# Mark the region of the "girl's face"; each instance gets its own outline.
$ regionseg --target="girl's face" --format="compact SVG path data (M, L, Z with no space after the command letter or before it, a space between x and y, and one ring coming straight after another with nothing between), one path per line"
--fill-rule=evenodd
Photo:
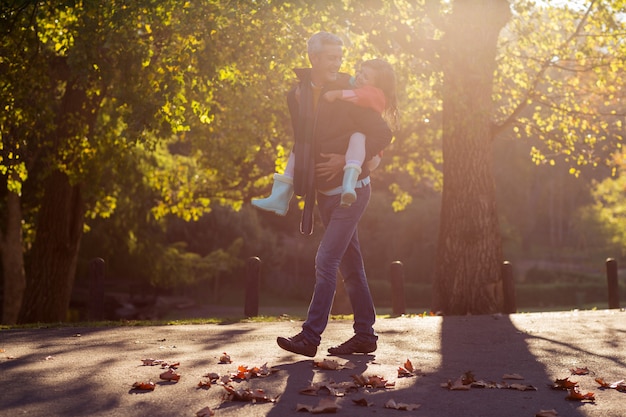
M376 86L376 72L372 67L363 66L357 74L356 79L356 87L360 87L368 85Z

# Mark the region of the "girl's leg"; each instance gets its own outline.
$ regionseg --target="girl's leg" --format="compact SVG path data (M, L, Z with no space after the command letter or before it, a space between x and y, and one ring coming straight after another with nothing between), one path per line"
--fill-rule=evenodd
M284 174L274 174L274 182L271 194L269 197L262 199L252 199L251 204L255 207L265 211L269 211L282 216L286 215L289 207L289 203L293 195L293 181L295 161L295 157L292 151L289 157Z
M355 132L350 139L348 148L346 152L346 164L344 167L344 172L342 188L341 203L341 207L348 207L356 201L356 197L355 186L362 169L361 168L365 158L365 136L359 132Z

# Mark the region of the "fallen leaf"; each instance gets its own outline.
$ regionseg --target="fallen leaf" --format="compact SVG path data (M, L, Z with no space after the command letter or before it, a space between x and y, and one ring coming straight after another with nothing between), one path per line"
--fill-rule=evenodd
M522 380L525 378L519 374L515 373L513 374L504 374L502 378L503 379L521 380Z
M198 388L208 389L210 388L212 384L210 380L200 380L198 384Z
M349 391L355 390L359 389L353 383L345 382L338 383L332 382L317 382L319 383L314 383L303 389L299 391L300 394L312 396L316 396L322 393L329 396L338 397L343 397Z
M180 374L179 374L172 369L171 368L166 371L162 373L159 375L160 379L167 381L176 381L180 380Z
M150 358L146 358L148 359L142 359L143 365L146 366L153 366L158 365L164 362L163 360L154 359Z
M464 381L463 377L460 377L453 381L448 381L448 383L444 384L442 384L442 386L451 390L468 390L471 388L470 384L465 384Z
M374 405L371 403L364 398L359 398L361 399L354 399L352 400L355 405L367 407Z
M402 367L401 365L398 369L398 376L399 378L406 377L416 376L420 370L416 370L413 366L413 365L409 359L408 358Z
M578 382L570 381L568 377L563 379L556 379L554 383L551 387L552 389L561 390L567 390L572 389L578 386Z
M421 404L396 403L395 400L391 399L385 403L385 408L387 408L399 410L412 411L417 409L421 407Z
M615 389L622 392L626 392L626 384L624 380L620 380L612 383L608 383L601 378L595 378L595 380L602 388L611 389Z
M237 389L229 385L222 385L227 392L225 399L233 401L254 402L252 403L261 402L275 402L277 397L273 398L268 397L262 389L257 389L241 388Z
M550 410L541 410L534 416L537 417L558 417L558 413L556 410L552 409Z
M332 413L336 413L341 407L337 404L333 398L322 398L319 402L317 406L312 406L304 404L297 404L296 411L307 411L313 414Z
M221 355L223 356L220 356L219 361L220 364L228 364L232 363L231 357L225 352Z
M375 375L366 377L362 375L350 375L358 386L374 388L391 388L395 386L395 383L391 383L387 381L387 380L380 376Z
M133 389L141 390L152 391L155 389L156 385L151 381L147 382L135 382L132 386Z
M337 361L328 359L324 359L324 360L317 362L315 361L313 362L314 366L322 369L331 370L336 370L340 368L340 364Z
M212 410L207 406L197 412L196 411L196 416L199 417L211 417L215 415L215 412Z
M208 378L211 382L215 382L220 378L219 374L211 372L207 373L208 374L203 375L203 377Z
M509 388L512 389L522 391L537 391L537 388L531 385L521 384L510 384Z
M586 367L582 368L578 368L570 369L572 375L588 375L590 372L588 368Z
M160 363L162 368L167 368L176 369L180 366L180 362L171 363L171 364L168 363L164 361Z
M590 392L584 394L579 391L577 387L576 387L569 389L568 394L566 397L567 400L578 401L586 401L595 402L595 397L594 393Z

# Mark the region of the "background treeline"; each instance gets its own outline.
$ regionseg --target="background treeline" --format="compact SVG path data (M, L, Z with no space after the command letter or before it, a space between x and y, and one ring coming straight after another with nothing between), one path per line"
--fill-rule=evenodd
M189 222L170 216L161 228L146 228L139 231L150 244L133 252L121 241L109 240L115 236L124 236L124 230L111 229L116 217L98 221L84 238L78 288L88 289L88 261L94 257L105 258L110 291L143 293L186 297L199 307L220 306L232 314L241 313L246 279L245 259L256 255L262 260L261 311L294 311L302 312L308 302L314 282L313 256L321 235L321 225L317 224L313 236L303 237L298 232L300 213L295 198L286 217L260 212L246 204L239 210L216 205L213 210L196 221ZM529 145L521 143L512 144L503 139L495 146L494 159L497 176L498 202L505 246L505 258L514 265L518 308L522 311L552 309L607 307L607 291L604 262L608 256L621 260L623 246L617 241L611 224L595 215L593 192L598 189L598 182L611 183L610 171L599 169L585 171L576 179L565 166L536 166L529 158ZM373 173L374 193L359 230L371 287L378 307L383 313L391 307L390 262L401 260L405 273L405 298L408 311L419 312L430 309L432 282L441 196L435 191L420 191L404 211L394 211L392 205L394 196L386 190L390 180L382 169ZM172 303L159 312L162 316L186 314L175 311ZM625 283L622 275L621 283L623 300ZM268 303L277 309L268 310Z
M497 287L501 236L503 257L513 263L518 282L539 285L555 281L571 289L575 304L585 301L579 290L593 278L600 286L604 258L621 258L626 244L626 226L622 148L625 86L624 4L619 1L593 1L584 7L560 1L421 1L389 0L322 2L287 1L167 0L108 1L76 0L53 2L17 0L0 3L0 245L2 269L3 323L54 321L76 318L85 310L88 262L98 256L106 261L107 290L122 309L129 298L179 297L203 305L240 305L246 258L257 255L262 261L262 290L270 305L306 304L313 282L313 259L321 227L309 238L298 235L298 201L285 219L251 210L249 199L269 193L273 172L283 170L291 144L291 128L284 96L294 81L293 67L307 66L306 39L319 29L335 32L345 40L344 71L353 73L361 60L379 56L390 61L397 72L401 118L394 142L385 152L384 164L373 175L374 195L359 230L374 295L382 308L388 301L388 267L396 259L405 264L407 304L413 308L429 308L431 284L438 279L458 304L472 304L472 310L494 311L499 302L491 289ZM476 194L468 195L461 180L446 195L442 168L462 179L482 171ZM484 105L488 117L472 118L468 110L445 121L445 109L460 101ZM453 62L460 56L473 61L468 44L488 57L469 74ZM475 274L467 278L440 265L454 264L457 253ZM445 138L457 145L478 144L470 153L452 152L444 163ZM451 85L473 86L467 79L477 74L488 81L484 88L453 89ZM437 251L441 223L447 226L447 237L455 244ZM481 242L488 269L476 264L474 242ZM548 290L535 288L519 298L536 300ZM496 188L497 212L492 205L490 159ZM466 225L473 234L464 245L456 231L464 232ZM588 281L553 272L573 270ZM446 201L454 210L439 218ZM489 231L482 235L475 225L489 224ZM554 297L540 304L563 304ZM461 212L481 222L465 222ZM472 293L471 303L462 298Z

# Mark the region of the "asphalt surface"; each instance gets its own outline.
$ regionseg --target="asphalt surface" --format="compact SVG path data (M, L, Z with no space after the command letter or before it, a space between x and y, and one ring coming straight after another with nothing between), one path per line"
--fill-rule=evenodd
M618 310L603 310L485 316L441 317L403 317L378 320L376 327L379 337L379 349L371 355L327 356L326 349L351 337L351 321L330 321L317 355L312 359L282 351L276 344L276 336L291 336L299 331L301 322L288 320L279 322L139 327L87 328L71 327L0 331L0 416L192 416L205 407L212 409L216 416L275 416L308 415L309 411L296 411L299 404L315 407L323 400L332 400L338 407L335 414L344 416L451 417L533 417L542 410L555 410L558 416L575 417L591 416L626 417L626 393L613 389L601 389L595 378L613 382L626 378L626 312ZM224 386L216 384L200 389L197 384L210 372L227 378L237 373L239 365L249 369L265 365L270 369L269 375L225 382L241 393L262 388L261 401L233 401ZM353 375L360 375L372 382L375 375L390 385L385 388L363 387L345 392L344 396L330 396L330 389L319 389L314 396L301 394L311 383L333 388L354 384ZM566 400L567 392L550 388L558 378L577 382L581 393L593 392L595 402ZM451 390L445 386L469 371L480 381L509 384L494 387ZM178 382L160 381L161 367L144 365L142 360L149 358L180 364L176 370L181 376ZM134 382L155 382L154 391L132 390ZM399 377L398 368L404 367L408 358L415 370L411 376ZM400 410L384 407L389 400L410 405L413 410ZM334 370L323 369L316 365L327 359L342 367ZM519 384L536 390L507 389L510 384ZM590 372L586 375L572 375L570 370L585 369ZM225 352L232 363L219 363ZM515 380L503 379L510 375L524 378Z

